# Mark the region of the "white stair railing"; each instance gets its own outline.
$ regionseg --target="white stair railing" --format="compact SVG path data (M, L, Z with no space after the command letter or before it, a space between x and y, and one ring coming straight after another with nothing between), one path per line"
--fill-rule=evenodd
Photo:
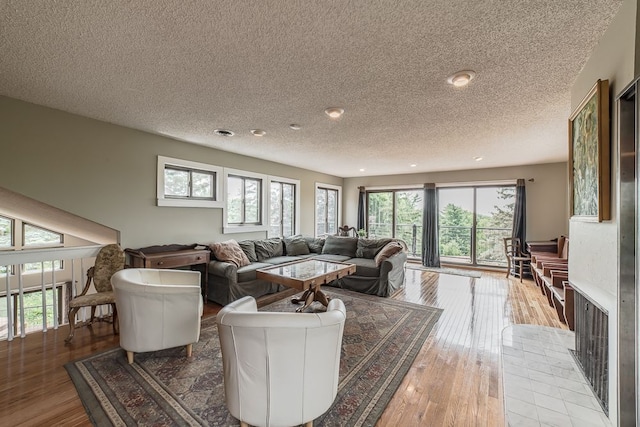
M59 325L58 300L57 294L59 285L56 281L56 268L55 261L69 261L71 265L69 271L66 269L65 275L70 275L71 287L71 299L76 295L76 262L80 260L80 271L85 271L85 260L91 259L91 264L103 245L62 248L53 248L11 251L0 251L0 267L5 267L5 282L4 291L0 291L0 296L6 296L7 330L7 340L11 341L14 337L14 317L17 313L19 320L20 337L24 338L26 334L24 296L26 291L33 291L34 287L25 290L24 281L25 274L23 266L28 263L41 263L40 288L42 292L43 332L47 332L47 289L51 288L53 317L53 328L57 329ZM45 263L50 263L51 282L45 281ZM13 303L14 296L17 296L17 308ZM13 277L14 286L11 285Z

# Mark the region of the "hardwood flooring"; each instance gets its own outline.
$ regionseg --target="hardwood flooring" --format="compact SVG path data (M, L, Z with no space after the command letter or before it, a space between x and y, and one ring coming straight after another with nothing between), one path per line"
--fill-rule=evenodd
M504 417L500 360L500 335L503 328L512 324L526 323L566 328L531 280L506 279L502 273L483 272L480 279L406 269L406 288L395 295L394 299L443 308L444 312L379 421L377 426L504 426ZM54 425L79 426L91 424L63 365L67 362L118 345L117 337L112 336L110 323L99 323L89 328L77 329L72 345L65 345L64 340L69 332L67 327L29 335L25 338L0 342L0 425L13 426ZM204 316L214 315L221 307L207 303Z

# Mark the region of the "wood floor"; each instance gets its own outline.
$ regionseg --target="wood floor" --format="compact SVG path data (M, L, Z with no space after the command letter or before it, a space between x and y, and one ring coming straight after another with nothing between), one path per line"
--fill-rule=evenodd
M504 426L500 362L500 335L503 328L512 324L534 324L566 328L531 280L506 279L502 273L483 272L480 279L407 269L406 288L393 297L399 300L443 308L443 313L396 393L379 421L377 426ZM0 342L0 426L62 425L67 426L91 425L89 420L63 365L67 362L118 345L109 324L99 323L91 328L79 328L71 345L65 345L64 340L68 332L67 327L42 333L29 334L26 338ZM214 304L207 304L204 315L214 315L221 308Z

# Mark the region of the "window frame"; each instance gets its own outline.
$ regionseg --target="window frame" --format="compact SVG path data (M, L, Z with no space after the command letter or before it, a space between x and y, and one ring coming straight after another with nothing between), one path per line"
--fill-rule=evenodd
M218 166L202 163L179 159L162 156L157 156L157 206L164 207L189 207L212 208L223 208L224 204L222 176L223 176L223 168ZM196 172L205 172L212 173L214 180L213 185L214 197L205 199L191 196L183 197L169 196L165 195L165 172L166 168L173 169L185 170L191 173Z
M267 175L246 171L228 168L224 168L223 173L224 188L223 229L223 234L232 233L268 231L268 226L266 223L268 202L267 183L268 179ZM260 218L258 223L249 223L243 224L229 223L228 218L228 180L230 176L249 179L254 179L260 181L260 188L259 192L260 196L259 210Z
M268 194L269 194L267 211L269 220L267 224L267 237L283 237L281 236L270 236L269 233L271 227L270 222L272 209L271 202L271 187L272 183L289 184L294 186L294 213L292 217L294 221L294 235L300 234L300 180L273 176L268 176L267 182L268 184ZM279 228L282 235L282 223ZM282 196L279 201L282 205Z
M318 189L333 190L337 190L337 221L336 226L339 227L342 222L342 186L330 184L325 183L315 182L314 191L314 236L319 238L317 227L318 222L317 203L317 195ZM328 235L328 233L324 233L323 235ZM326 223L326 217L325 219L325 225ZM337 227L336 230L337 233Z

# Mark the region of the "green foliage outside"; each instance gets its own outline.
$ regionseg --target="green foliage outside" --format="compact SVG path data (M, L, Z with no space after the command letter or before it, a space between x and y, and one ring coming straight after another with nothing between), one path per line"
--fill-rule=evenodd
M43 313L42 302L42 291L37 291L24 294L25 329L27 332L31 330L41 330L42 326ZM51 289L46 290L47 302L47 324L49 328L53 325L53 293ZM7 311L7 299L6 296L0 298L0 318L4 318L6 325ZM13 308L15 316L17 307L17 306ZM19 304L19 299L17 298L15 303ZM18 314L17 321L19 324L20 319ZM18 325L18 333L20 333L20 326Z

